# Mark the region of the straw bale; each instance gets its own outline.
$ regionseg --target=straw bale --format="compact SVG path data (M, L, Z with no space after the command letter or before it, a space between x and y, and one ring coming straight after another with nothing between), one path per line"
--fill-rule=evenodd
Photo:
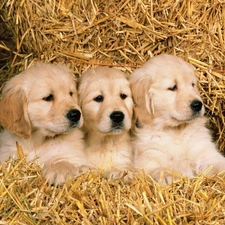
M47 185L40 173L40 167L33 162L27 163L24 158L17 160L10 160L5 168L0 167L0 224L50 224L108 224L152 224L157 225L180 224L225 224L224 210L225 204L224 185L225 177L205 177L204 174L191 180L187 178L181 177L181 180L170 186L162 187L156 183L148 176L138 177L130 184L125 184L121 181L109 181L102 178L101 173L85 173L78 176L64 185L57 187Z
M118 68L129 74L152 56L162 53L174 54L183 58L196 67L200 90L206 106L206 114L209 118L209 127L212 128L215 140L221 151L225 153L225 63L225 2L220 0L118 0L112 1L88 0L0 0L0 92L5 81L37 61L60 62L67 64L73 69L76 76L80 76L83 71L99 65L105 65ZM110 182L95 174L88 173L80 175L61 187L47 186L41 175L39 166L34 163L27 163L22 160L10 161L6 168L0 167L0 224L171 224L225 224L224 199L224 176L207 178L203 175L193 179L183 178L171 186L161 187L149 177L137 178L129 185L125 185L121 182Z

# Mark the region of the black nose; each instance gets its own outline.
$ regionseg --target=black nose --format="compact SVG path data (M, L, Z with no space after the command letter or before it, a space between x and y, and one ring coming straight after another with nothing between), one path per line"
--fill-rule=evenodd
M192 101L190 106L191 108L194 112L198 112L202 109L202 105L203 105L201 101L197 100L193 100L195 101Z
M73 122L78 122L80 119L81 115L80 111L76 109L73 109L69 111L66 116L68 120L72 121Z
M124 114L120 111L115 111L111 113L110 118L114 123L119 123L123 121L124 119Z

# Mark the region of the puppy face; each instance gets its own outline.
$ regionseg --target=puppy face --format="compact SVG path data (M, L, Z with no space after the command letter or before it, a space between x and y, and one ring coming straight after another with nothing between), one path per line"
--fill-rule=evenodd
M1 122L5 128L18 135L24 138L29 138L32 132L39 129L44 136L54 136L68 131L73 128L82 126L83 121L80 109L78 105L78 95L72 73L67 67L44 63L39 63L34 66L24 71L10 80L6 85L3 91L2 99L0 103L1 109L0 114Z
M128 81L125 75L121 71L111 68L98 67L98 68L90 70L86 72L82 75L79 87L80 103L84 117L84 125L86 130L94 130L103 133L112 134L116 134L120 133L125 130L129 130L131 127L131 122L133 110L133 101L131 96L131 92Z
M175 126L192 121L195 118L204 114L204 107L197 88L197 80L195 74L194 67L187 63L179 57L168 55L160 55L151 59L147 62L139 69L138 69L132 74L130 79L134 100L136 104L135 111L140 122L145 124L150 122L155 118L161 118L166 126Z

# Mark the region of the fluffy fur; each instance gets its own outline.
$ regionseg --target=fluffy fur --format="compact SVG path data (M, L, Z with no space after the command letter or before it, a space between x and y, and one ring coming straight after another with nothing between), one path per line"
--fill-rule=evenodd
M180 174L188 177L192 177L199 173L204 172L208 167L213 166L211 173L214 173L225 170L225 158L219 153L211 139L210 131L205 126L206 120L204 117L204 107L197 88L197 80L195 74L194 67L178 57L164 54L152 58L144 64L141 68L137 69L131 74L130 79L131 87L135 104L135 110L137 125L133 142L134 148L134 164L136 168L143 169L156 180L163 184L169 184Z
M0 123L6 128L0 135L0 160L3 164L10 157L16 156L17 149L16 142L21 146L28 160L31 160L36 157L38 162L43 165L43 174L51 184L59 184L64 182L80 171L80 166L86 164L84 151L83 132L79 129L83 123L83 119L80 108L78 105L78 95L74 78L72 73L67 67L45 63L39 63L29 68L12 78L4 87L0 104Z
M117 179L122 177L125 170L130 170L132 165L132 152L129 132L131 127L131 123L133 112L133 102L129 82L124 73L116 69L110 68L99 67L85 72L81 77L78 88L80 103L84 118L84 122L85 140L87 145L86 152L88 160L88 165L93 168L101 168L104 172L104 176L110 179Z

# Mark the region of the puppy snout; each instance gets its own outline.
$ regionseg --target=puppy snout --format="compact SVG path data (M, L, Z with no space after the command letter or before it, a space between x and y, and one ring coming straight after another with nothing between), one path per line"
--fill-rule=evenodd
M73 109L69 111L66 116L68 120L74 123L77 123L80 119L81 115L80 111L76 109Z
M203 105L201 101L197 100L193 100L195 101L192 101L190 105L191 109L195 112L197 112L201 111L202 108L202 104Z
M115 111L111 113L110 118L114 123L120 123L124 120L124 116L125 117L123 112L119 111Z

